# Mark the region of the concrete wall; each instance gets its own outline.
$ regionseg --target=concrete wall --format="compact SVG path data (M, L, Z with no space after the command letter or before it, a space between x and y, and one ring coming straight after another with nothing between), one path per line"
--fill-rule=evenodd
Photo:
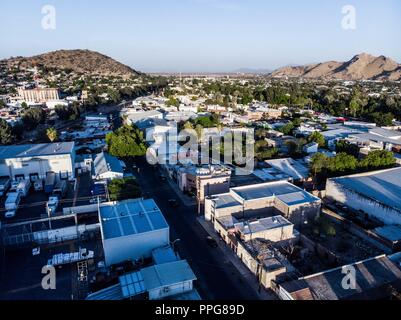
M250 240L258 238L268 240L275 242L282 241L292 238L293 238L294 234L293 233L294 226L292 225L286 225L288 226L283 226L279 228L270 229L268 230L264 230L260 232L250 234L242 235L242 239L245 241L250 241Z
M143 257L151 257L152 250L169 244L169 230L167 227L166 229L156 230L149 232L143 233L122 237L107 239L103 239L103 245L106 265L108 266L128 260L133 260L140 259Z
M240 242L238 242L237 253L238 256L241 260L253 274L257 277L258 275L258 265L259 265L258 261L254 258L252 256L246 249L244 245ZM284 267L271 271L262 268L260 276L259 274L261 284L266 288L271 288L272 284L271 281L276 279L277 276L281 274L286 272L286 268Z
M363 196L355 192L345 188L340 184L331 179L327 180L326 193L326 198L331 201L335 201L343 204L355 210L361 210L369 215L378 219L387 224L401 225L401 211L396 209L385 206L378 202Z

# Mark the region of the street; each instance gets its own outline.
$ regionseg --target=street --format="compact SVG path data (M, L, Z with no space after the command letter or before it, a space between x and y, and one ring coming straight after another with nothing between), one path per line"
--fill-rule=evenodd
M140 159L136 162L140 171L136 175L143 192L153 198L163 213L170 227L170 237L171 241L178 239L176 246L181 257L187 260L198 278L198 289L203 299L224 300L232 299L235 300L254 300L258 298L233 265L225 257L222 251L218 248L211 248L206 241L207 233L198 222L196 219L196 206L186 207L177 196L174 190L172 190L168 183L160 181L157 170L150 166L145 159ZM177 199L180 206L174 209L168 202L169 199Z

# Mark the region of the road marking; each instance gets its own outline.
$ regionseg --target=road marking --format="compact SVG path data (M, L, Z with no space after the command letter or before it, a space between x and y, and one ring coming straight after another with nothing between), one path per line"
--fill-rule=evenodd
M75 207L78 195L79 189L79 183L80 177L77 177L76 181L76 185L73 203L72 207Z

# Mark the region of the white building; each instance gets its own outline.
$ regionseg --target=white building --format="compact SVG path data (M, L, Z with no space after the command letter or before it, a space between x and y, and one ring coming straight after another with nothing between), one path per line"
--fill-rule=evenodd
M387 224L401 225L401 168L390 169L347 176L336 178L328 179L326 187L326 196L328 200L339 202L353 209L369 215L378 219Z
M100 152L102 153L97 154L93 162L93 174L91 178L101 180L109 180L116 179L124 177L124 169L121 161L117 158L105 152Z
M60 179L74 178L75 159L74 142L65 142L61 143L36 144L24 145L0 146L0 176L8 176L14 179L29 179L34 180L39 178L43 180L48 172L55 172Z
M169 244L169 227L163 215L153 199L141 200L143 199L137 199L118 202L104 203L99 206L99 220L101 224L101 230L104 253L106 265L108 266L128 260L134 261L139 259L151 257L154 249L165 246Z
M216 195L205 199L205 219L215 224L217 219L227 216L232 216L240 218L261 217L265 217L280 214L295 224L307 223L320 214L321 203L320 199L288 182L284 181L279 181L234 188L230 189L229 193Z

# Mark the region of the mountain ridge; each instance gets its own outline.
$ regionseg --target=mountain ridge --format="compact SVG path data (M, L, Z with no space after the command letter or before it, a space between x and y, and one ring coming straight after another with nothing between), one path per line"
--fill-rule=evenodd
M71 70L78 73L87 73L106 76L123 76L127 77L132 76L138 76L142 74L126 65L125 65L110 57L95 51L80 49L75 49L71 50L58 50L45 53L29 57L12 57L8 59L4 59L0 62L11 64L18 64L22 67L29 68L36 66L42 66L48 68L59 70Z
M344 62L332 61L304 65L295 67L289 66L283 67L276 70L269 74L271 77L278 78L286 77L291 78L325 79L340 80L384 80L397 81L401 80L401 65L392 59L382 55L377 57L366 53L361 53Z

